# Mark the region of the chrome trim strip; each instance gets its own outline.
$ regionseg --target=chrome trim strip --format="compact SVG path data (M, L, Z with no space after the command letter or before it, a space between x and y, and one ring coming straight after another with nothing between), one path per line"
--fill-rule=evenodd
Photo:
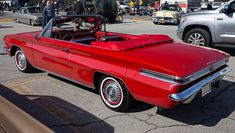
M190 76L190 81L193 81L210 73L227 64L229 60L228 59L224 59L222 60L217 62L201 70Z
M198 93L203 87L204 86L209 83L214 81L215 80L221 77L222 77L230 71L231 71L231 68L228 66L223 69L215 73L204 79L200 81L194 85L190 87L182 92L177 94L171 94L169 95L169 99L172 99L170 100L181 102L186 100L196 93Z
M178 83L175 81L174 80L180 77L174 76L173 76L157 72L156 72L149 70L145 69L141 69L140 74L145 76L160 80L172 83Z
M76 83L90 88L95 89L95 86L90 86L80 82L67 77L61 75L56 73L52 72L49 71L38 67L32 66L34 67L35 67L35 68L48 73L62 78L70 81Z
M222 60L217 62L197 72L193 74L186 77L182 77L174 76L153 71L145 69L141 69L140 74L153 78L160 80L161 80L172 83L185 85L186 84L187 84L193 81L210 73L223 66L224 64L225 66L228 62L228 59L224 59Z

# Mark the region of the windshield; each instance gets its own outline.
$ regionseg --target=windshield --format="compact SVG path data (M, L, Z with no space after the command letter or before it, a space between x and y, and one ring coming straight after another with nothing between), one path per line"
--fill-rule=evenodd
M181 8L179 6L175 5L171 5L165 6L164 5L160 7L160 10L164 10L173 11L181 11Z
M93 30L95 28L95 24L87 21L85 21L82 19L78 17L79 18L75 18L68 22L59 23L55 25L54 25L53 29L67 30L71 30L77 32L75 31L82 30Z
M53 18L49 23L52 23L46 26L41 34L41 36L47 37L50 38L54 38L64 40L70 40L79 36L81 36L87 34L93 34L97 31L100 30L100 27L103 22L103 17L98 15L79 15L77 16L62 16Z
M41 8L28 8L28 12L31 13L41 13Z

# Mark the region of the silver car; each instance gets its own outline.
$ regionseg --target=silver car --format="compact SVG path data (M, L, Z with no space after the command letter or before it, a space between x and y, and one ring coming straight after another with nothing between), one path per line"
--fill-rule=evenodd
M216 44L230 44L234 45L235 43L235 0L230 0L229 2L215 10L211 11L207 11L191 13L186 14L181 17L181 19L177 32L178 37L184 41L184 42L203 46L212 47Z
M40 7L35 7L31 6L33 7L23 7L17 12L13 14L13 18L15 21L15 22L19 23L23 23L33 25L31 26L37 25L41 25L42 23L43 18L42 14L41 9Z

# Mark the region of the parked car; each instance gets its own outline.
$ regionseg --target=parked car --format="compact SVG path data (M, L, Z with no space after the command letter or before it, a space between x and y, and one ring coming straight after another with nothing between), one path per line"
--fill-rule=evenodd
M118 7L121 14L124 15L128 13L129 13L130 9L131 9L129 5L127 4L129 3L125 3L122 1L116 1Z
M205 2L201 4L201 10L208 10L207 7L208 4L211 4L212 8L212 10L214 10L220 7L225 3L223 2L213 2L211 3Z
M207 2L203 2L202 4L201 2L201 8L200 6L201 10L206 10L207 8Z
M235 25L234 27L235 21L235 2L234 0L230 0L228 3L215 10L211 11L207 11L191 13L186 14L182 16L180 24L179 24L177 33L179 38L183 40L185 42L189 43L203 46L212 47L216 44L230 44L234 45L235 43Z
M172 108L181 103L187 103L191 102L195 95L200 94L204 96L212 90L211 85L217 85L224 75L232 69L227 64L229 59L229 55L219 50L175 42L173 39L166 35L151 35L149 34L135 35L111 32L106 31L105 27L102 31L101 26L104 19L102 16L94 15L79 15L77 16L62 16L53 18L42 31L29 32L17 34L12 34L6 35L3 39L6 45L5 49L10 56L14 56L16 67L22 72L31 72L35 69L39 69L65 78L91 88L99 90L101 98L106 106L111 109L117 111L122 111L128 108L131 104L133 99L144 102L164 108Z
M163 6L160 7L159 10L153 13L152 20L154 24L160 24L169 23L178 24L180 21L180 19L183 13L184 13L182 9L178 5L174 4L169 4L169 6L170 7L166 8Z
M15 22L19 23L23 23L32 25L33 26L37 25L41 25L42 23L43 18L41 8L39 7L29 6L31 7L23 7L19 9L21 10L17 11L19 12L13 13L13 18L15 21Z
M212 8L215 9L219 8L220 7L225 4L223 3L225 2L213 2L212 4Z

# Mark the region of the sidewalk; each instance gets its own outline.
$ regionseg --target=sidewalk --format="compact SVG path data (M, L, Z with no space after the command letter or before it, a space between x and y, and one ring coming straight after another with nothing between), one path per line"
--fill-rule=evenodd
M0 22L4 22L13 21L12 16L12 11L4 11L3 15L1 12L0 15Z

